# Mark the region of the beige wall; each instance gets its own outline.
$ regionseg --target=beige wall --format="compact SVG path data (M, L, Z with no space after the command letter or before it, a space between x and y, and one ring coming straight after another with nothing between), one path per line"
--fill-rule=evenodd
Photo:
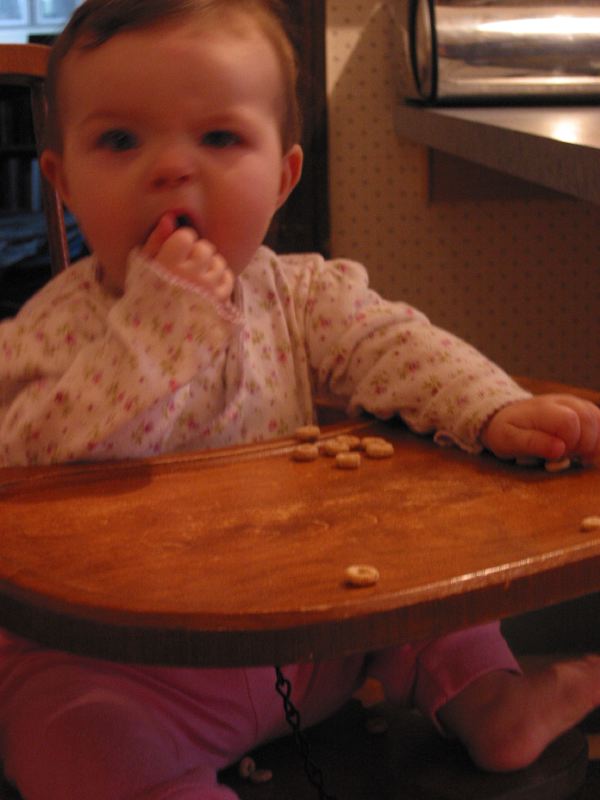
M427 203L427 151L395 136L392 113L396 102L390 64L389 28L383 4L374 0L327 0L327 62L330 103L330 168L333 254L357 258L369 268L373 285L387 297L407 299L427 312L433 321L465 337L513 373L560 380L600 388L600 207L567 198L555 200L470 201Z

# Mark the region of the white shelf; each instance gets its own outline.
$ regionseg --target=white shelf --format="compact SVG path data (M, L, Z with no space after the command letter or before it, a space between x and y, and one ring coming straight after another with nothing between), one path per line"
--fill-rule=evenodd
M398 108L396 116L396 129L399 136L524 180L595 203L600 204L600 106L506 107L427 107L405 104Z

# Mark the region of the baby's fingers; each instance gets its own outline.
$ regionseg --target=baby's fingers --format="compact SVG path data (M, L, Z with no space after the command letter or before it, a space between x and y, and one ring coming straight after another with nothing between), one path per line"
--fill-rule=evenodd
M184 277L186 272L193 269L194 265L194 261L191 257L197 243L197 237L192 228L179 228L173 232L163 244L155 255L155 259L164 267L175 274L178 274Z
M235 280L232 271L227 268L221 275L218 281L214 287L215 298L220 302L224 302L230 299L233 291Z
M230 298L234 284L234 277L225 260L220 254L213 252L208 261L204 270L198 274L203 286L210 290L217 301L222 302Z
M554 426L551 431L563 440L565 445L565 454L579 457L585 460L593 460L600 456L600 409L591 402L572 395L551 395L547 397L550 404L551 421Z
M503 457L525 457L530 456L548 460L556 460L562 458L566 453L564 441L558 436L540 429L515 426L509 426L505 432L503 446L499 453L496 449L496 455Z
M569 404L578 417L579 427L579 435L577 441L567 447L568 452L580 457L585 461L594 461L600 459L600 408L589 402L575 398L576 402Z

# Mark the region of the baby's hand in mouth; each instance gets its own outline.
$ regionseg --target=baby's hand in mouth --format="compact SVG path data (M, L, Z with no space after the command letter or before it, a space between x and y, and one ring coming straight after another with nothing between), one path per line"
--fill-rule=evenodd
M177 221L183 217L176 217L176 215L170 212L166 212L161 217L148 236L142 248L143 255L151 259L157 259L163 247L170 237L180 226Z
M230 299L234 283L234 277L225 260L216 250L215 246L207 240L199 237L189 218L184 214L177 215L169 211L162 216L142 247L142 252L146 257L156 261L165 269L173 275L206 290L220 303Z

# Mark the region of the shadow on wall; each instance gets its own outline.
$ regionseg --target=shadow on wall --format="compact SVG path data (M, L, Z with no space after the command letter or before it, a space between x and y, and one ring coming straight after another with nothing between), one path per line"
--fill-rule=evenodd
M335 255L356 258L366 264L375 287L388 296L403 297L407 288L401 279L415 275L413 269L403 271L403 261L409 253L405 236L414 237L418 230L421 210L426 203L427 165L426 151L418 145L399 141L394 129L394 115L398 97L394 86L389 12L383 3L372 3L370 14L363 11L367 3L355 4L363 10L360 15L348 8L347 0L340 0L328 4L329 53L328 58L330 138L330 185L332 224L332 244ZM390 286L390 280L399 286Z

